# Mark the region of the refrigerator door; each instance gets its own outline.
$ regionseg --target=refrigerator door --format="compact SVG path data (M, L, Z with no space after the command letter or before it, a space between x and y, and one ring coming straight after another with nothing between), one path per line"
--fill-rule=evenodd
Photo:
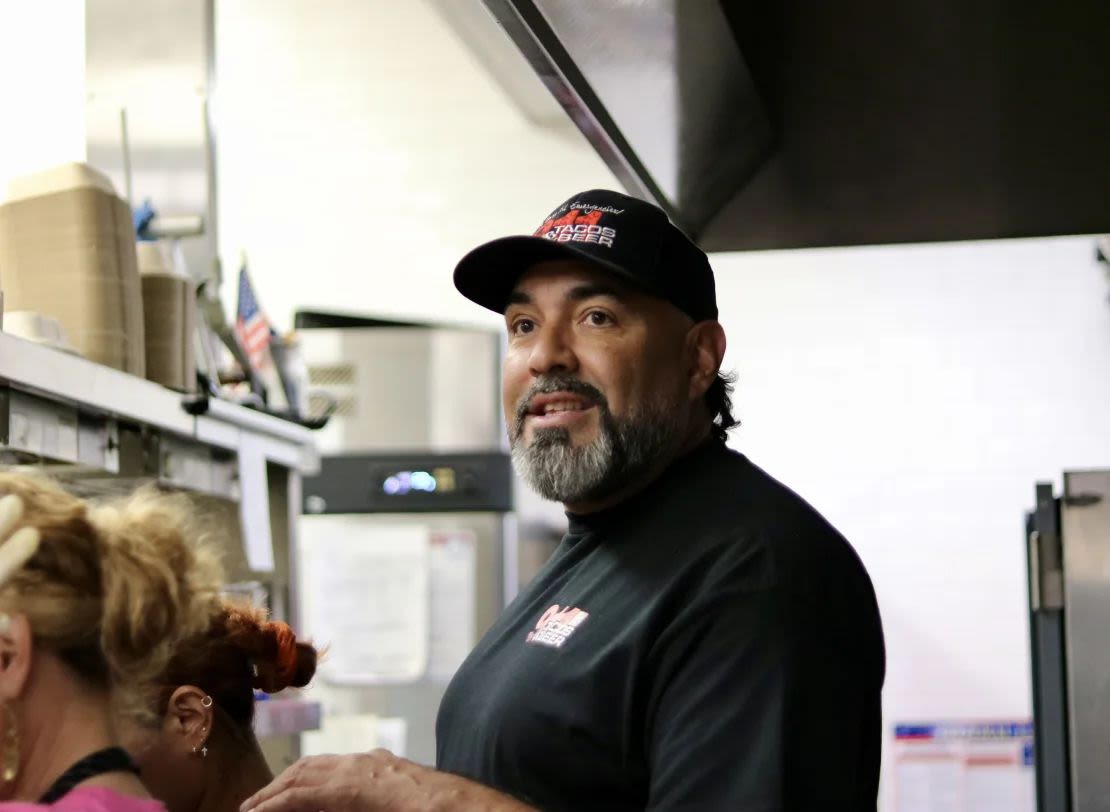
M511 466L504 451L498 379L501 338L497 332L440 327L362 324L363 320L317 315L316 322L343 326L305 328L300 332L312 392L338 404L333 418L317 437L323 455L319 474L305 479L297 567L302 628L317 644L328 647L309 695L323 706L322 730L302 737L303 753L366 751L380 746L427 765L435 760L434 721L448 680L515 590L518 568Z
M420 763L435 764L435 718L449 678L502 608L504 575L502 549L508 515L495 512L461 513L412 513L307 515L300 520L301 608L307 633L318 646L331 646L307 695L321 703L325 713L321 732L309 734L302 740L302 752L361 752L381 746ZM351 666L353 648L373 647L375 639L383 639L380 627L385 573L353 572L346 582L353 595L322 594L320 583L312 580L321 563L330 563L333 582L336 562L313 561L322 548L335 545L336 534L342 534L342 543L364 548L365 561L388 566L388 559L373 558L373 545L382 547L397 539L427 539L428 571L419 581L426 586L427 607L411 606L409 618L394 605L391 623L404 625L403 633L414 638L400 641L397 656L367 650L361 662L368 662L377 654L386 658L386 672L405 659L404 672L355 674ZM338 622L328 617L329 607L358 607L348 615L354 622ZM329 677L329 660L345 665L341 675Z
M1075 812L1093 812L1110 809L1110 631L1110 470L1065 473L1060 517L1063 556L1065 647L1067 663L1070 769L1072 796Z
M1038 483L1036 490L1036 509L1027 516L1027 531L1033 702L1035 725L1035 766L1037 812L1067 812L1071 809L1069 795L1068 725L1063 600L1063 577L1060 532L1059 500L1054 496L1052 483Z

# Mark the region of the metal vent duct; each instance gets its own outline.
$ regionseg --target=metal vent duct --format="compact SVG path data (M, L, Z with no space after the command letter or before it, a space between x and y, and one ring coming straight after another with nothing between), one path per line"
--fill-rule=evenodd
M838 3L683 0L484 0L488 7L574 121L631 192L660 202L709 251L1042 236L1110 231L1110 52L1105 35L1109 15L1104 0L1069 0L1051 5L1024 0L848 0Z

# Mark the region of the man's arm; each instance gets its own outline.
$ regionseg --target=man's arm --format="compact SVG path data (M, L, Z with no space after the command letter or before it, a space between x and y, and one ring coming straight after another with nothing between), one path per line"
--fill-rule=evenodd
M387 812L445 812L461 809L476 812L537 812L537 810L501 793L465 778L432 769L398 757L385 750L376 750L368 753L337 756L319 756L302 758L286 770L272 782L241 805L241 812Z

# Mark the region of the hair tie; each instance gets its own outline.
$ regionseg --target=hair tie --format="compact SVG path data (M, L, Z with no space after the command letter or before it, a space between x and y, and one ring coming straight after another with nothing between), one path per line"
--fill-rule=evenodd
M277 644L276 673L281 682L288 684L294 679L297 669L297 658L296 637L294 632L286 623L279 621L270 621L270 626L275 636Z
M12 531L24 514L24 502L18 495L9 494L0 499L0 585L8 581L37 551L41 538L40 531L31 527L25 527Z

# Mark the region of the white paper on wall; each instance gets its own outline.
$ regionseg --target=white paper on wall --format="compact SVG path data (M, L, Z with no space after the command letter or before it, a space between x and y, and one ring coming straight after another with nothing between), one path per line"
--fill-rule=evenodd
M242 538L248 565L255 572L272 572L275 566L271 531L267 464L262 441L248 432L241 432L238 462L240 497L239 506Z
M333 684L358 685L409 683L422 677L428 665L429 615L429 538L427 527L371 523L344 516L312 516L311 533L305 533L301 545L301 563L304 570L305 629L316 645L328 647L319 667L320 678Z
M896 725L893 749L893 760L895 808L898 812L1035 812L1035 796L1032 757L1033 753L1032 724L1026 721L950 721Z
M446 682L452 677L475 644L476 535L470 531L432 531L430 538L431 612L428 676L432 679Z

